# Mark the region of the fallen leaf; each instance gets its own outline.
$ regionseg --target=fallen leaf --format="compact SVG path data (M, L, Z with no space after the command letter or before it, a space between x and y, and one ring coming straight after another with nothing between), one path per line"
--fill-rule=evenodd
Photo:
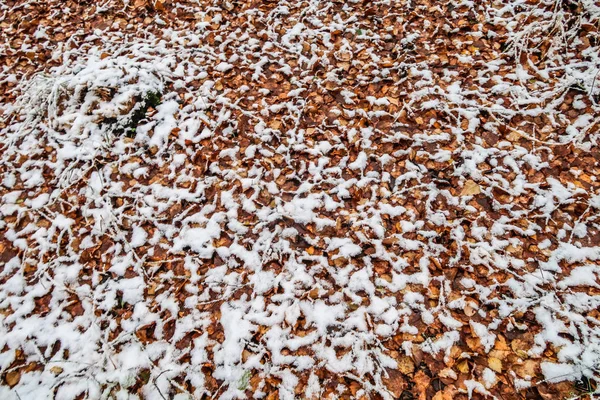
M514 365L512 368L514 371L520 378L535 377L537 370L538 366L538 362L530 359L525 361L519 365Z
M5 378L6 383L12 388L13 387L19 383L21 376L20 372L18 371L11 371L6 373Z
M463 188L461 192L461 196L476 195L480 193L481 193L481 191L480 187L477 183L472 180L467 180L465 183Z
M389 391L397 398L398 398L407 387L408 385L404 377L400 371L391 369L386 369L388 376L383 378L383 382Z
M58 375L62 373L64 369L58 366L54 366L50 368L50 370L54 375Z
M453 394L451 391L441 390L443 391L439 391L433 396L432 400L453 400Z
M494 371L500 373L502 372L502 362L500 359L493 357L489 357L488 360L488 366Z
M468 361L467 360L463 360L457 364L457 366L458 370L462 373L468 373L469 371Z
M470 317L474 315L477 311L478 307L477 306L474 302L468 301L465 304L464 308L463 310L466 316Z
M415 367L413 360L410 357L406 356L402 356L398 361L398 367L399 371L406 375L414 373Z
M456 380L457 378L456 372L450 368L443 368L438 374L439 377L449 379ZM468 372L468 368L467 366L467 370Z
M154 8L158 11L164 11L165 8L164 3L166 1L162 0L155 0L154 4Z
M426 391L429 386L430 382L431 379L423 372L425 371L420 370L415 374L414 378L415 388L420 400L425 400L426 398Z

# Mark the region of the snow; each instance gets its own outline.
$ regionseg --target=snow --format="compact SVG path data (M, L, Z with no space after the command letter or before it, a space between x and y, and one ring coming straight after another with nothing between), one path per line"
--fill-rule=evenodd
M26 200L26 205L30 206L33 209L38 209L44 206L48 201L50 197L51 196L47 193L43 193L34 199L30 200Z
M592 102L598 58L593 45L580 61L576 44L568 51L549 50L547 65L521 65L510 51L527 50L526 41L551 31L546 17L522 35L520 19L538 4L507 2L500 10L488 4L461 3L487 22L469 26L470 33L454 31L450 69L429 33L437 28L434 18L422 17L409 24L387 9L406 5L377 5L372 12L383 12L390 32L353 28L366 24L360 3L296 5L285 0L267 11L250 4L244 12L226 10L229 2L205 7L190 3L173 9L197 17L193 27L183 18L172 24L170 12L157 12L150 27L135 23L140 35L131 35L126 27L59 42L53 28L40 25L23 34L22 51L53 52L53 64L34 63L45 72L23 74L17 66L0 71L0 82L10 87L0 105L3 118L0 181L0 232L10 258L0 272L0 373L12 368L18 348L24 365L42 365L44 369L24 372L14 390L0 385L0 398L47 398L54 388L60 398L113 396L127 399L143 369L151 375L137 390L145 398L246 398L242 382L257 377L256 398L269 396L275 379L280 398L303 396L325 397L333 382L359 381L356 397L388 394L384 378L399 354L427 353L449 365L457 350L465 351L465 336L479 339L477 352L490 356L515 330L531 335L532 344L523 353L540 364L544 379L551 383L595 375L600 357L600 332L593 316L599 307L600 252L596 214L600 206L597 182L598 105ZM470 396L492 393L505 376L478 364L462 390ZM120 134L114 123L130 124L135 102L152 91L161 94L160 104L148 111L133 133ZM473 39L494 38L505 31L510 41L507 50L473 46ZM581 2L583 20L596 24L599 10L589 2ZM537 375L523 380L513 373L515 391L538 384ZM461 195L467 181L476 182L482 193ZM416 3L414 11L428 15L432 10ZM65 369L59 376L48 370L51 364ZM351 397L342 382L337 397ZM442 24L454 24L459 7ZM433 56L414 62L413 54ZM451 366L447 377L460 377ZM388 43L398 57L389 58Z
M482 373L482 377L484 385L488 390L490 388L496 383L497 379L496 373L489 368L485 368Z
M479 382L472 380L465 380L464 383L467 389L468 398L470 399L473 398L473 394L475 393L479 393L485 395L490 395L489 391Z
M337 250L338 254L333 258L341 257L345 258L349 258L357 255L362 252L362 248L358 245L354 244L351 239L347 238L334 238L331 239L327 248L327 251L332 251Z
M541 370L545 380L551 383L561 382L566 380L569 381L574 381L581 378L581 373L577 371L573 365L561 363L541 362Z
M224 329L225 339L215 360L218 366L215 372L215 377L229 382L235 382L240 379L242 371L237 366L243 350L245 341L250 340L255 329L255 326L244 318L244 309L226 303L221 306L221 323Z
M225 62L221 62L214 68L218 71L221 72L225 72L233 68L233 65Z
M130 246L134 248L139 247L145 244L148 236L146 232L142 227L137 226L133 228L131 240L129 244L130 244Z
M345 309L342 305L328 305L320 300L311 305L304 302L300 306L308 321L306 322L313 323L316 328L318 333L322 335L326 332L329 326L335 325L337 320L343 318Z
M493 347L495 343L496 338L496 334L490 332L486 326L480 323L474 321L470 321L470 325L474 332L480 339L481 343L484 347L486 353L488 353Z
M358 169L362 171L366 168L367 158L367 156L365 152L360 152L356 159L356 160L349 164L349 168L356 170Z

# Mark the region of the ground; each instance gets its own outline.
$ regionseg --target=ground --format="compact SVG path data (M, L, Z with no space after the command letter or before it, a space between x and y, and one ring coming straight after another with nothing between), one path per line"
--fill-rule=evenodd
M0 1L0 398L5 399L399 399L558 399L594 397L600 370L600 51L600 6L592 0L208 1L204 0Z

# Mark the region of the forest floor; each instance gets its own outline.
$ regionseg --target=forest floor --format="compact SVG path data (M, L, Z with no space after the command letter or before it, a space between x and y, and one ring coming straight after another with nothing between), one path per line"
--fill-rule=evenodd
M358 399L567 399L599 396L600 363L600 6L592 0L494 0L262 1L192 0L0 1L0 399L8 399Z

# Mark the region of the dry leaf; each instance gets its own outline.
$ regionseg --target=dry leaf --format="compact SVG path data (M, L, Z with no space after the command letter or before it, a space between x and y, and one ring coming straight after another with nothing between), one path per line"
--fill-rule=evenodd
M443 368L438 374L439 377L449 379L455 380L457 379L457 375L455 371L450 368ZM467 370L468 372L468 368L467 366Z
M399 397L402 393L407 387L408 385L404 377L400 371L391 369L386 369L388 376L383 378L383 382L387 388L395 397Z
M458 390L454 384L449 384L451 385L446 386L443 391L444 393L444 400L453 399L454 397L458 392Z
M500 373L502 372L502 362L500 359L493 357L489 357L488 360L488 366L494 371Z
M461 192L461 196L476 195L481 193L481 189L479 185L475 182L472 180L467 180L465 183L463 188Z
M13 387L19 383L21 376L20 372L18 371L13 370L6 373L5 378L6 383L12 388Z
M420 370L414 376L415 389L419 396L419 400L426 400L426 392L431 380L425 373L424 371Z
M461 361L457 364L457 369L462 373L468 373L469 371L468 361L466 359Z
M433 396L432 400L453 400L454 398L454 391L447 388L443 389L445 390L439 391Z
M476 303L475 303L471 301L467 301L465 304L464 308L463 310L466 316L470 317L474 315L477 311L478 308Z
M538 367L538 362L534 360L529 359L518 365L513 365L512 368L515 372L520 378L525 378L529 377L531 378L535 377Z
M406 356L401 356L399 360L398 361L398 367L399 371L406 375L412 374L415 370L415 366L413 361L410 357Z
M496 340L494 345L494 349L495 349L502 352L509 351L511 350L507 343L506 338L502 335L498 334L500 335L497 335Z
M50 370L54 375L58 375L62 373L64 369L58 366L54 366L50 368Z

